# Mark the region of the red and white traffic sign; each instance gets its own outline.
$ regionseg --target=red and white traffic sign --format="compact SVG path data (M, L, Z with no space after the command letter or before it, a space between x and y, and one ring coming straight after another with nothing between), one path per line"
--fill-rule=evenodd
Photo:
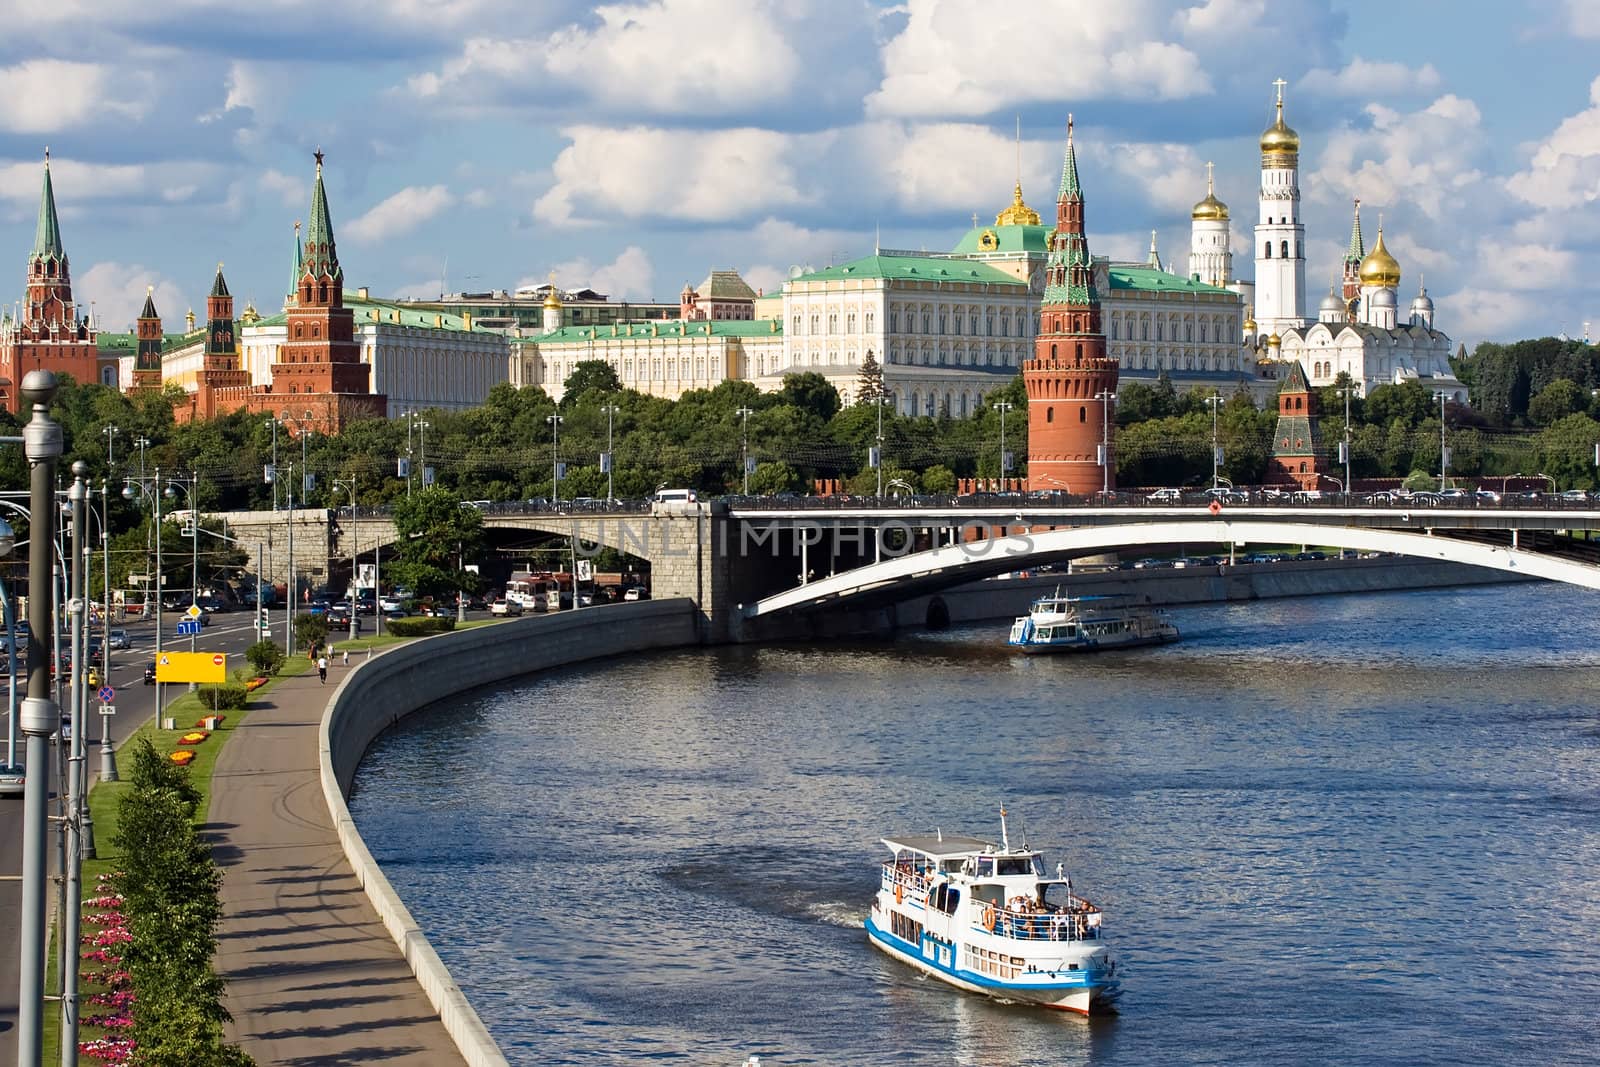
M225 654L215 654L212 658L212 663L217 666L225 666Z

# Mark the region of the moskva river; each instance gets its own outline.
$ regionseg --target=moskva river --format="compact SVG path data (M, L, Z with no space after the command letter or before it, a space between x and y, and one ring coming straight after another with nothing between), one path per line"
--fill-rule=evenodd
M1595 1064L1600 1056L1600 598L1568 587L1525 585L1211 606L1174 612L1182 643L1087 658L1012 656L1004 622L874 644L693 650L562 671L467 695L409 719L376 743L359 773L353 813L373 852L514 1064L672 1062L733 1065L755 1052L765 1064ZM878 837L899 828L997 834L1004 802L1013 834L1067 864L1076 888L1102 904L1124 991L1118 1016L1088 1019L991 1002L921 977L869 947L861 927L887 853Z

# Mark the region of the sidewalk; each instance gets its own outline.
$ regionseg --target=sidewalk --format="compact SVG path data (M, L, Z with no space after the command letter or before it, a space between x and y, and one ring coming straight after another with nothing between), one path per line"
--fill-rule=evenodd
M318 727L326 704L349 669L330 662L328 685L320 684L315 673L282 680L248 715L217 759L206 835L224 875L217 970L229 982L224 1004L235 1016L228 1034L262 1065L460 1064L461 1056L347 864L325 807L318 772Z

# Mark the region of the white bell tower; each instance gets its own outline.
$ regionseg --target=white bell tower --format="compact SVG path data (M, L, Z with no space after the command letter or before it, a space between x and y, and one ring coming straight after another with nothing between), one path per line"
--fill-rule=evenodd
M1304 313L1306 301L1304 227L1300 217L1300 193L1298 185L1299 135L1284 123L1282 90L1286 83L1280 77L1277 81L1276 121L1261 135L1261 180L1259 220L1255 230L1256 273L1255 282L1255 317L1261 334L1279 333L1307 324Z

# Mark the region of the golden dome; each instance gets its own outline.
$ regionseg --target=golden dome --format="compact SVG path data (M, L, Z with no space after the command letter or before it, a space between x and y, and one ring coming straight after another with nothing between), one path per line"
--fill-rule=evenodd
M1260 142L1264 165L1293 161L1292 157L1296 156L1300 147L1299 135L1283 121L1282 87L1284 83L1280 80L1278 84L1278 97L1276 105L1276 117L1274 123L1263 132Z
M1268 340L1269 347L1281 347L1281 340L1280 335L1275 332L1269 335Z
M560 309L562 305L561 301L553 286L547 293L542 306L547 309Z
M1041 221L1038 213L1026 205L1023 200L1021 187L1019 180L1014 187L1014 198L1012 204L996 216L995 225L999 226L1018 225L1040 225Z
M1401 269L1398 263L1385 247L1381 222L1377 239L1372 249L1361 262L1359 274L1362 287L1397 288L1401 280Z
M1258 325L1252 314L1247 313L1247 317L1243 324L1243 328L1245 333L1253 336L1257 333Z
M1192 219L1196 221L1207 220L1229 220L1229 208L1214 195L1214 184L1213 163L1207 162L1208 176L1208 189L1206 197L1195 205L1192 214Z

